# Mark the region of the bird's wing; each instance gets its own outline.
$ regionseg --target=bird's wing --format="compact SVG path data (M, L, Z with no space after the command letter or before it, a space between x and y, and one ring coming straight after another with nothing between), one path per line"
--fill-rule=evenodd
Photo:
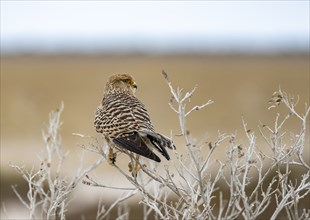
M159 157L155 154L152 152L143 139L137 132L133 132L133 133L118 137L118 138L113 139L113 141L116 145L124 148L132 152L136 153L145 157L156 161L159 162L161 161Z

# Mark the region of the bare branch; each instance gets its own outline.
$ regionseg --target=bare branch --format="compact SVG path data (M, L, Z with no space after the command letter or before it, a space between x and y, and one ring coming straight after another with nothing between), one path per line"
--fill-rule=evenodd
M195 93L197 86L188 92L173 87L166 72L161 71L169 89L172 97L168 104L178 117L181 133L178 137L181 144L174 150L171 160L164 166L142 158L138 159L133 153L105 141L88 135L73 133L73 135L87 139L90 143L82 146L82 153L75 176L71 179L66 178L62 173L64 162L69 155L61 146L61 140L58 132L61 125L60 115L63 110L63 103L57 111L50 112L49 125L43 135L45 143L45 152L39 157L41 164L40 169L33 168L28 171L23 165L9 164L28 184L28 192L26 198L17 191L16 185L11 187L19 200L29 211L29 219L65 219L70 197L77 185L81 182L91 187L97 187L124 192L108 208L104 207L102 199L98 203L97 219L108 219L113 209L117 209L117 219L129 219L127 203L129 198L136 195L143 209L143 219L148 219L153 212L156 219L258 219L265 215L267 209L272 213L271 219L276 219L283 213L291 219L307 219L310 215L310 209L301 210L300 205L310 193L310 167L304 155L304 150L307 146L308 119L310 108L305 104L305 112L301 113L296 110L300 98L295 99L280 89L271 96L269 109L282 107L288 110L287 114L281 115L277 113L273 122L264 124L260 122L258 136L253 129L248 128L246 121L242 116L243 131L245 140L234 134L223 134L219 132L217 138L211 141L207 140L195 141L194 135L187 131L187 116L212 104L212 99L202 105L195 105L187 111L186 106ZM90 173L105 161L117 172L125 178L131 186L127 187L110 186L90 177ZM115 161L111 162L109 155L111 149L116 149L118 153L126 154L130 163L134 169L128 172L127 167L123 167ZM84 155L87 151L97 154L98 158L88 166L84 166ZM293 132L288 130L286 125L294 118L299 124L299 130ZM298 166L302 175L293 179L293 166ZM224 160L217 158L215 153L218 149L222 153L226 152Z

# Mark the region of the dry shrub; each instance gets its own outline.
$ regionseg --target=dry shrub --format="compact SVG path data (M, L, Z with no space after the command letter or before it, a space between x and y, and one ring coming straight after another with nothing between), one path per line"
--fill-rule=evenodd
M303 208L300 204L306 204L310 189L310 169L303 154L308 141L307 132L309 107L306 103L304 113L299 113L295 110L299 100L289 95L280 89L271 96L270 103L270 108L282 107L287 109L287 113L282 120L279 113L272 127L261 123L259 127L259 135L248 129L246 122L242 119L244 129L247 139L245 144L241 145L235 134L223 134L219 133L217 139L211 142L202 141L198 144L193 142L193 137L187 132L186 120L189 115L213 103L211 100L202 105L197 105L186 111L186 105L195 92L196 86L192 91L184 93L181 88L174 89L166 74L163 70L163 75L172 95L169 105L176 114L179 120L181 132L184 144L173 151L174 159L161 171L155 162L143 159L139 161L140 169L138 175L132 175L124 168L118 166L117 162L111 165L126 178L132 186L131 188L121 188L104 185L90 177L89 173L96 168L99 164L108 162L108 145L92 144L83 148L98 155L98 160L88 167L83 168L83 158L80 167L72 180L68 180L61 175L63 162L68 154L62 150L58 132L60 125L60 115L63 109L63 104L60 109L50 114L48 131L43 134L46 149L41 157L41 169L37 170L33 169L28 170L22 166L10 164L27 182L30 187L25 200L13 185L13 189L21 202L29 211L29 219L65 219L68 205L70 201L69 195L74 191L76 185L82 182L86 185L125 191L120 197L107 208L100 202L98 206L97 219L107 219L112 210L118 209L118 219L129 219L129 211L126 201L134 195L138 195L143 209L143 219L170 219L264 219L269 215L270 219L276 219L283 215L288 219L310 219L310 209ZM293 116L299 121L300 129L297 133L287 131L283 128ZM226 160L219 160L214 157L214 151L220 147L226 149ZM265 144L269 149L268 153L264 151L264 147L257 144L257 137L263 138ZM292 172L296 166L303 175L291 178ZM132 153L123 150L131 159L132 163L136 162ZM182 154L177 151L184 147L187 152ZM56 166L51 167L52 160Z

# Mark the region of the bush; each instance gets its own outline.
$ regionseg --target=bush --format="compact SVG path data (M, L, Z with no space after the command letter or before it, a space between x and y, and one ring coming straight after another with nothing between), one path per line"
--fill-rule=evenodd
M88 152L95 152L100 158L88 167L83 168L83 158L81 158L81 165L73 179L69 180L62 176L62 165L68 153L63 151L58 133L61 124L60 117L63 107L63 103L59 110L50 113L48 130L43 134L45 145L45 153L41 157L41 168L28 170L23 166L10 164L27 182L29 187L27 199L23 199L13 185L13 189L21 202L29 211L29 218L56 219L65 219L71 195L76 185L82 182L87 185L125 191L126 192L108 207L98 204L97 219L107 219L112 210L118 208L118 219L129 219L129 212L125 202L131 197L137 195L141 198L140 203L143 208L143 218L168 219L262 219L266 218L275 219L284 216L288 219L310 219L310 209L302 206L309 199L310 183L310 167L303 154L308 141L307 133L309 106L305 105L305 112L302 114L295 111L297 100L280 89L271 96L270 103L270 108L275 108L280 105L287 109L287 114L281 121L279 113L272 127L262 123L259 126L259 135L248 129L246 122L242 119L245 134L247 138L246 144L241 145L235 134L218 134L217 140L210 142L202 141L197 144L186 130L186 118L195 111L202 109L214 102L210 100L202 105L186 110L185 106L195 92L196 88L184 95L181 89L174 89L165 72L162 72L172 95L169 105L178 116L184 144L173 151L174 159L161 170L155 162L145 159L139 161L140 170L137 175L133 175L116 163L110 164L131 183L132 188L119 188L100 184L88 174L100 164L109 162L109 147L106 142L102 146L98 143L84 147ZM296 118L300 125L300 130L296 133L285 131L284 126L292 118ZM219 160L214 157L215 149L226 147L226 160ZM266 146L270 149L267 153L264 147L257 144L257 137L262 137ZM295 177L291 173L296 167L303 175ZM135 160L132 153L124 151L131 158L132 164ZM182 154L177 151L182 148L186 148L186 153ZM58 166L51 167L52 159Z

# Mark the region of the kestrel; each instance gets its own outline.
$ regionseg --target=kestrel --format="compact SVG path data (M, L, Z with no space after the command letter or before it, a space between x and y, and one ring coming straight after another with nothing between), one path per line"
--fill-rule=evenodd
M171 149L175 148L171 140L155 131L145 106L134 94L137 88L137 86L132 76L125 74L115 74L109 78L105 88L103 100L96 111L94 124L97 132L102 133L107 140L114 143L116 147L122 150L124 149L153 160L157 162L161 162L160 158L152 151L155 149L163 155L168 161L170 158L166 150L166 146Z

